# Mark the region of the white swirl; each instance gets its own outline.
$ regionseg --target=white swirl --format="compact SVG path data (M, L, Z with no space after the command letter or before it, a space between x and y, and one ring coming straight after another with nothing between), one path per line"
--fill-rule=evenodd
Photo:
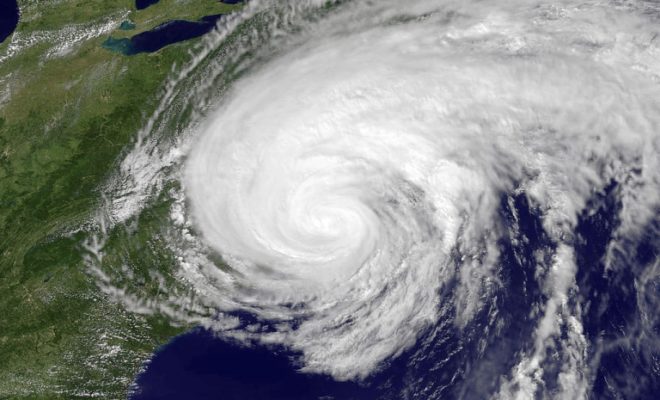
M532 189L539 191L537 201L552 209L548 220L550 231L561 232L561 223L572 220L592 185L601 179L588 157L606 157L616 145L637 148L645 139L644 116L633 111L658 103L631 94L646 80L612 68L589 53L565 44L567 25L551 24L530 30L531 23L502 7L446 24L451 12L404 25L382 23L398 7L390 3L370 8L355 7L335 17L304 45L267 65L238 84L230 98L214 113L190 156L186 173L187 190L197 225L210 245L229 258L250 292L235 292L237 302L275 318L305 317L300 327L286 332L291 343L305 350L307 368L332 372L339 377L364 376L381 361L411 344L420 330L439 316L438 290L454 273L450 253L460 239L469 244L496 228L492 221L497 191L536 174ZM439 11L434 3L416 2L417 12ZM330 24L346 24L349 17L359 29L332 29ZM626 109L617 100L628 92ZM592 147L606 134L605 146ZM464 290L478 297L478 287Z
M570 321L572 346L582 346L579 312L565 304L576 272L569 239L577 216L591 192L637 168L645 170L634 195L626 198L622 217L628 230L650 215L658 203L658 134L660 102L657 73L660 51L637 10L617 9L591 2L579 5L518 2L443 2L420 0L401 5L399 1L353 2L341 6L285 44L279 56L240 80L208 119L188 156L183 182L194 225L211 248L222 254L231 271L209 268L189 253L182 257L182 274L197 289L198 302L224 311L247 310L262 318L279 322L275 332L261 332L257 325L242 333L266 342L284 343L303 351L306 370L328 372L341 379L368 376L384 360L410 347L420 332L452 309L458 328L466 324L485 297L493 269L498 268L496 243L501 231L496 217L500 193L514 189L524 191L544 213L545 230L560 245L553 268L538 274L549 300L537 332L535 351L518 366L516 381L500 390L503 396L514 388L530 391L544 357L546 339L558 333L554 320ZM449 304L443 304L438 291L455 278L459 286ZM568 350L574 371L585 368L584 349ZM566 371L565 382L580 381Z

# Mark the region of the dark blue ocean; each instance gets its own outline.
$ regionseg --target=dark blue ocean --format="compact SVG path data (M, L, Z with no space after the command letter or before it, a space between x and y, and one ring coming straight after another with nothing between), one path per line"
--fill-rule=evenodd
M502 223L512 228L499 242L501 252L498 276L502 284L479 314L467 327L459 330L451 321L453 315L444 315L436 325L420 333L416 344L402 355L385 363L380 370L362 382L338 382L328 376L299 373L300 355L283 348L241 344L216 338L213 333L197 328L176 338L158 350L134 383L131 400L228 399L278 400L283 399L487 399L497 392L502 377L506 377L517 362L516 355L533 348L534 333L539 317L530 317L530 310L546 301L535 275L539 253L549 262L556 247L543 228L541 212L532 207L524 194L502 194L499 213ZM584 333L589 342L591 399L657 399L660 392L660 326L654 317L649 328L639 296L649 296L649 304L657 304L655 299L660 298L660 282L658 278L648 280L644 288L634 282L658 262L660 219L656 218L637 237L625 238L615 237L621 208L619 186L614 182L594 196L580 216L573 238L578 267L576 279L580 293L570 300L579 303L583 311ZM557 383L562 361L549 358L545 362L543 380L549 393ZM606 271L604 261L608 246L614 239L619 243L613 264ZM450 281L437 295L449 299L457 288ZM650 340L631 341L624 338L637 335ZM237 314L248 324L255 317Z

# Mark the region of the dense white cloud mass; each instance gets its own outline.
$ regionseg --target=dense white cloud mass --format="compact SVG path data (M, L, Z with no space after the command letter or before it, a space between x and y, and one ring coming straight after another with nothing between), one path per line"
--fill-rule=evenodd
M318 24L304 43L264 66L237 84L228 99L213 113L195 145L186 168L185 181L195 223L210 246L228 257L242 284L233 294L235 301L272 318L305 317L300 327L272 335L304 350L308 369L329 371L344 379L369 373L379 362L411 344L420 330L441 316L437 290L459 270L476 267L484 275L494 264L454 266L451 251L461 240L467 247L498 230L493 224L497 193L522 181L547 214L547 229L558 238L571 227L587 196L609 177L601 172L608 160L646 156L646 162L654 162L652 140L656 136L659 93L652 75L635 70L628 47L649 33L635 30L634 17L595 5L549 5L524 3L383 2L351 4ZM556 281L549 290L549 296L565 296L574 270L570 258L559 263ZM552 333L550 328L539 328L540 341ZM467 281L464 291L480 292Z
M502 230L496 215L502 191L523 190L544 214L544 228L558 245L552 265L538 274L545 295L531 353L519 355L521 361L497 394L504 398L525 398L539 390L547 343L564 325L567 338L559 348L566 360L556 394L561 398L583 398L588 373L579 311L568 303L576 268L571 244L572 228L588 197L612 179L623 177L635 167L643 171L624 203L622 229L633 230L653 214L658 201L660 105L658 40L649 27L653 17L640 3L493 1L349 1L303 27L273 58L239 80L199 127L182 171L185 197L174 208L175 225L201 233L202 241L186 236L194 244L180 245L181 277L195 288L198 303L221 311L246 310L264 319L280 321L276 330L265 333L258 324L231 335L290 346L304 352L304 370L327 372L340 379L362 378L414 343L418 334L453 310L457 329L465 325L486 298L498 265L497 240ZM217 269L200 252L206 246L222 255L229 268ZM454 279L460 288L447 305L437 293Z

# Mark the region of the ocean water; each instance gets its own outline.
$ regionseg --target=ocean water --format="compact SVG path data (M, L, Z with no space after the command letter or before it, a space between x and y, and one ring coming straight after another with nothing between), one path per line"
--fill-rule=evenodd
M501 285L477 317L464 329L457 329L451 321L453 313L446 313L438 323L421 333L415 345L402 354L385 362L372 374L365 379L354 381L336 381L327 375L300 373L301 355L284 347L241 344L219 338L212 332L199 328L177 337L157 351L136 380L131 400L168 399L264 399L478 399L490 397L515 365L517 355L534 348L533 333L539 321L530 311L547 301L535 277L539 262L548 263L555 247L544 230L540 212L531 207L524 193L502 195L498 216L513 234L499 241L501 255L497 275ZM613 270L606 271L604 260L617 227L620 208L617 183L613 182L602 192L596 193L581 214L575 233L578 270L576 279L581 291L569 300L578 303L584 311L584 325L591 366L595 369L591 380L591 399L655 399L660 388L658 370L660 354L656 343L635 343L625 338L643 331L646 311L637 298L642 292L648 296L660 296L658 281L649 282L649 288L635 288L634 280L652 268L660 250L657 220L640 237L631 239ZM550 358L546 363L543 377L545 389L552 393L558 386L563 360ZM457 286L450 282L437 294L449 302ZM246 325L253 323L255 317L238 313ZM656 321L652 331L660 332Z

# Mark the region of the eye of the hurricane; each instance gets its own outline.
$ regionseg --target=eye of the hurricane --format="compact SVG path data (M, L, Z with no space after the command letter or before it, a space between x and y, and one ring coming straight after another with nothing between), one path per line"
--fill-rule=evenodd
M254 224L261 229L256 233L258 240L257 244L263 251L271 253L267 261L283 271L318 283L344 280L355 273L366 261L374 247L374 241L377 234L377 222L368 206L361 202L359 188L348 186L344 188L321 177L317 180L307 179L301 182L294 182L290 190L282 193L280 199L275 196L262 198L264 203L273 202L274 204L266 204L264 209L267 214L253 217L262 219Z

